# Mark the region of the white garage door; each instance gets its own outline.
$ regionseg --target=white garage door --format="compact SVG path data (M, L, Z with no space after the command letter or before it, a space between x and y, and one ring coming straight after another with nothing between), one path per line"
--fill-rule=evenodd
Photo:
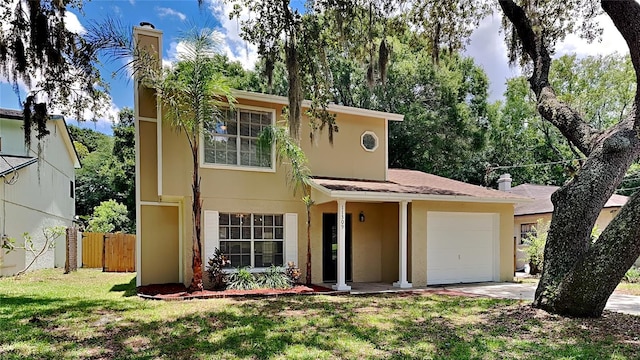
M427 219L427 281L428 285L441 284L495 281L495 275L499 266L498 246L499 220L498 214L486 213L432 212L428 212Z

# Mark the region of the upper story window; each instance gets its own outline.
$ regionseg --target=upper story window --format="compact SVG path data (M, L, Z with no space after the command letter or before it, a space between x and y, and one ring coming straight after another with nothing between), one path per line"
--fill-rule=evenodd
M273 158L271 149L263 149L257 144L260 133L267 127L273 124L274 115L272 111L237 108L233 110L227 109L222 111L222 116L205 125L204 134L204 164L213 164L265 168L272 168Z
M361 145L363 149L367 151L372 152L376 150L378 146L378 138L376 134L374 132L370 131L365 131L361 136Z

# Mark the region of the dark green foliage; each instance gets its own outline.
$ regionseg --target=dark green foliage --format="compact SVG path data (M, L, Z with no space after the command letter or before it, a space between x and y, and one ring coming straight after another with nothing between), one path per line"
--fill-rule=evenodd
M51 108L62 109L65 115L73 114L76 119L83 120L82 112L89 109L98 114L103 107L104 91L98 70L94 66L95 56L92 46L80 35L66 29L64 19L67 8L81 9L82 0L43 0L41 1L13 1L0 7L0 20L4 24L0 29L0 76L6 79L13 87L16 94L20 97L20 84L27 86L27 98L22 100L25 129L25 141L29 146L32 130L36 130L36 138L41 139L47 135L46 121ZM36 78L38 72L44 75Z
M471 59L457 56L443 57L439 66L434 66L429 55L407 49L393 60L389 68L388 83L384 89L378 89L381 110L388 109L405 115L405 121L389 124L389 167L414 169L473 183L481 183L483 170L477 158L486 145L486 133L488 128L487 99L488 81L483 71L475 65Z
M82 159L82 168L76 170L76 214L87 219L93 212L94 208L104 201L112 199L125 205L128 212L127 216L129 220L125 227L131 232L135 233L135 221L136 215L135 208L135 154L133 112L128 108L123 108L119 115L120 121L112 126L114 133L113 137L92 130L68 126L73 140L85 146L88 152Z
M207 274L214 290L221 290L227 287L227 276L223 269L230 264L230 262L226 255L223 254L219 248L215 248L213 256L208 260L208 265L206 269Z

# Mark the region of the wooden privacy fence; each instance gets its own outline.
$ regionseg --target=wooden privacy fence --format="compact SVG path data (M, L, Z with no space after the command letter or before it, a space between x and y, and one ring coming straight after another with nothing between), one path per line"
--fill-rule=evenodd
M119 233L83 233L83 237L82 241L83 245L82 253L83 267L88 268L101 268L106 272L131 272L135 271L135 249L136 237L135 235Z

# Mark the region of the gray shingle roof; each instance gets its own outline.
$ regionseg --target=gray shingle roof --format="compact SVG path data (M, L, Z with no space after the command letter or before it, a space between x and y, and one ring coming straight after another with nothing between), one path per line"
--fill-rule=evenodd
M553 205L551 201L551 195L560 187L553 186L530 184L524 184L513 187L509 192L512 194L526 197L533 198L534 202L522 203L516 205L514 215L523 215L549 213L553 212ZM627 202L628 197L620 195L614 194L610 198L605 205L604 208L621 207Z
M8 155L0 155L0 177L8 174L16 170L20 169L37 162L37 158L31 157L18 156Z

